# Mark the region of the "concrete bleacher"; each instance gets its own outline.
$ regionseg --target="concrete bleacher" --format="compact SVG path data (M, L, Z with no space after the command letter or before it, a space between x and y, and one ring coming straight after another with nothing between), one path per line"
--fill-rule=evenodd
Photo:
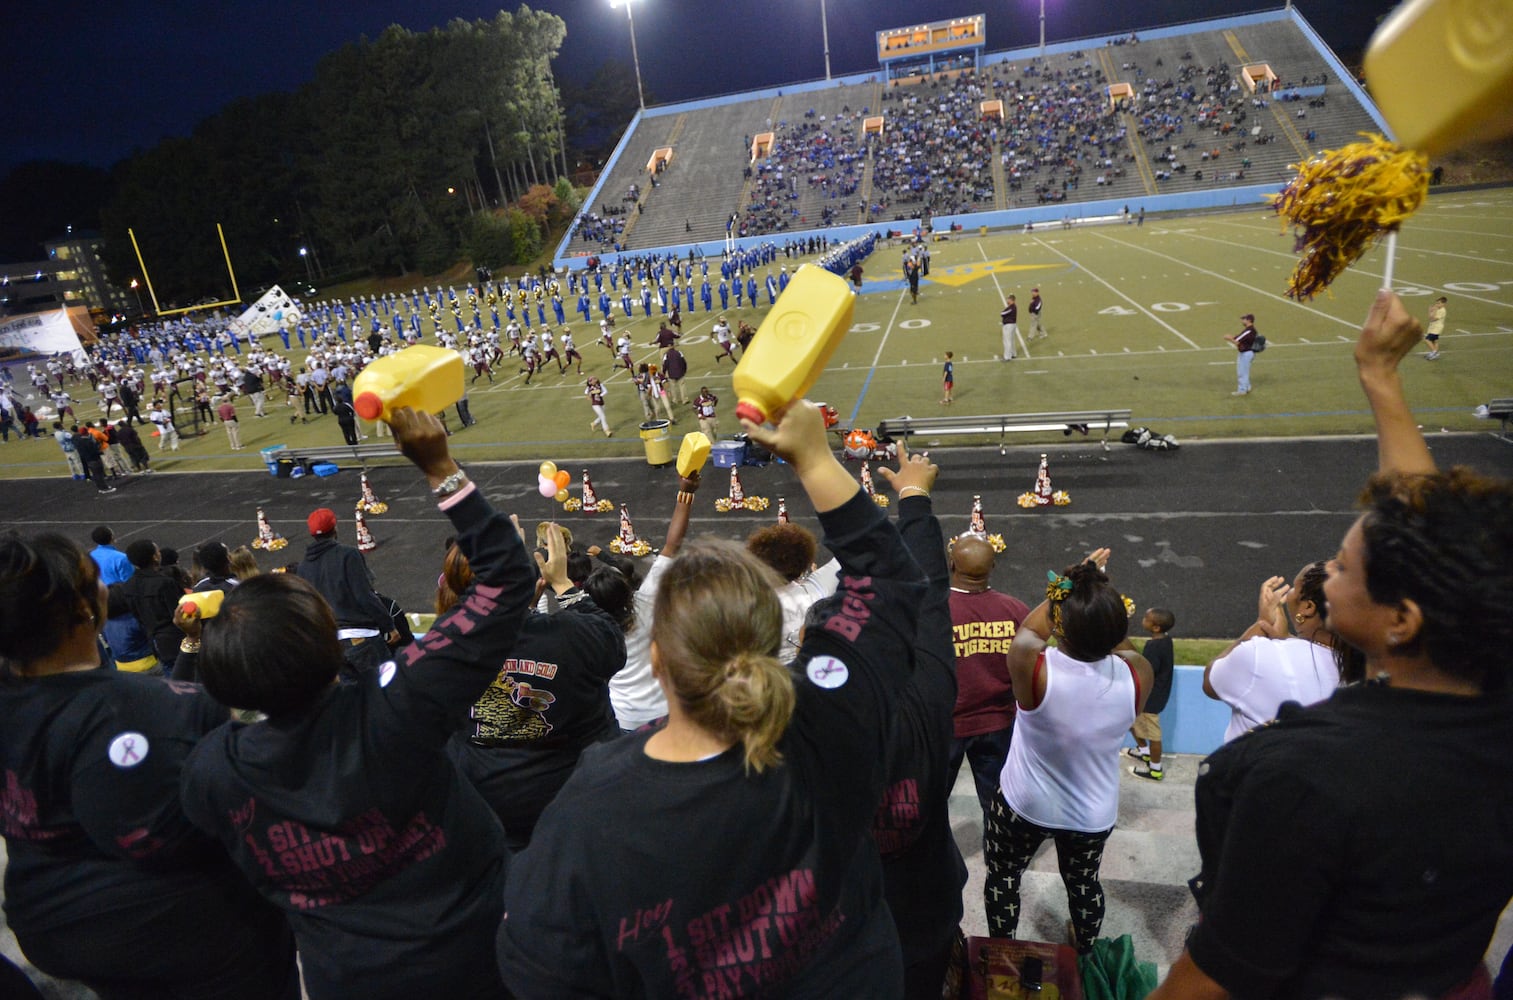
M1319 150L1355 141L1358 132L1383 129L1361 92L1295 9L1234 17L1141 33L1138 44L1111 45L1103 38L1048 45L1044 65L1030 49L987 55L975 75L988 98L1038 93L1049 70L1076 76L1083 89L1079 100L1104 100L1106 84L1128 82L1136 89L1132 102L1098 126L1102 145L1074 142L1074 162L1049 158L1022 173L1019 190L1010 190L1001 141L992 147L991 198L957 197L951 209L934 206L934 216L969 225L1013 225L1130 211L1256 202L1291 178L1293 165ZM650 109L638 117L585 210L619 200L632 182L642 186L642 212L628 219L627 245L636 250L701 244L704 252L717 251L732 211L747 215L756 178L746 179L750 136L772 129L781 150L785 130L801 124L811 107L841 136L860 137L862 108L874 115L896 115L898 98L916 94L925 102L949 81L886 84L875 74ZM866 148L859 189L848 196L830 197L800 170L780 213L783 236L821 228L824 207L836 208L830 228L899 223L918 216L927 199L874 189L875 163L893 152L874 140ZM1172 136L1138 134L1141 115L1151 107L1145 81L1174 79L1185 64L1197 68L1192 105L1174 99L1176 90L1157 91L1158 107L1182 105L1182 132ZM1271 94L1254 95L1243 85L1216 93L1203 70L1223 64L1236 81L1244 63L1268 63L1279 85ZM654 189L649 185L645 162L661 146L673 146L673 158ZM560 247L559 261L604 248L575 238ZM1173 168L1157 159L1170 147L1185 169L1159 180L1156 172ZM748 228L752 240L774 234L772 221ZM1192 116L1205 100L1216 116L1200 124ZM1049 193L1066 192L1066 201L1042 203L1035 186ZM864 207L885 198L887 208L869 216ZM1301 101L1278 101L1295 84ZM848 106L852 115L838 128L835 115Z
M646 182L645 212L631 232L632 247L646 247L722 238L725 221L738 203L743 185L742 171L749 156L749 145L743 147L742 139L764 130L774 102L759 100L739 102L685 117L684 128L673 138L673 158L653 189Z
M773 126L775 135L773 156L752 164L757 174L744 188L740 208L751 235L770 235L777 232L812 230L821 227L824 208L829 207L835 212L834 222L855 223L866 163L864 157L854 161L858 188L849 194L809 183L810 176L823 175L838 178L843 171L839 165L834 169L796 164L797 155L812 148L814 135L800 132L819 130L827 133L835 150L862 154L865 150L861 140L863 109L875 112L875 84L839 84L841 85L777 98ZM773 192L778 202L782 229L752 221L753 196L759 194L764 165L769 168L780 160L784 163L784 180L791 183L788 193ZM772 177L770 168L764 176Z

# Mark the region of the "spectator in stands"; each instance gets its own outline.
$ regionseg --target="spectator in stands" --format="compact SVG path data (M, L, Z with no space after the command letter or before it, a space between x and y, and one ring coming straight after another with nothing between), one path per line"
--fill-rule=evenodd
M239 581L232 569L229 551L223 542L213 541L201 546L195 553L195 562L203 575L191 586L194 591L220 590L227 591L236 586Z
M113 530L105 525L99 525L91 531L91 539L96 546L88 553L97 565L101 583L107 587L123 582L133 574L133 568L127 556L113 545L114 539Z
M896 929L883 901L881 869L867 831L886 781L886 748L899 691L909 679L915 623L923 592L919 569L893 528L831 454L818 408L802 400L783 412L775 432L748 423L747 433L792 465L827 530L827 544L844 567L842 588L823 627L807 631L796 672L777 661L783 623L771 572L743 550L716 543L685 550L662 577L653 614L651 656L671 709L666 727L593 748L542 818L533 845L511 862L498 950L507 983L520 995L677 995L677 982L742 972L761 973L765 990L780 993L802 982L805 992L827 996L896 996L903 972ZM775 896L791 901L791 934L768 933L748 961L735 950L722 916ZM889 478L904 492L927 491L924 463L910 463ZM668 900L666 916L649 917L651 900Z
M529 606L536 577L517 528L495 510L448 456L445 431L437 417L400 407L389 419L397 445L420 470L453 526L476 579L452 613L437 620L427 638L352 685L335 683L346 665L331 609L311 585L293 573L257 575L228 594L219 615L206 621L179 617L205 687L221 702L264 712L269 721L228 727L198 745L186 763L182 786L186 813L196 825L216 836L260 894L286 911L298 942L306 987L311 1000L429 996L496 998L505 995L488 945L501 919L505 837L496 819L446 758L444 748L463 714L493 680Z
M953 785L964 760L969 763L985 827L994 802L999 796L999 781L1013 733L1015 710L1008 658L1011 643L1030 610L1021 600L993 589L990 582L997 555L984 537L965 533L951 541L949 555L951 578L950 608L953 633L957 693L953 708L953 739L947 774Z
M312 512L306 520L311 539L296 573L311 584L331 608L336 624L333 635L339 640L347 666L343 673L344 679L355 680L375 671L388 657L389 643L397 641L388 609L376 593L374 578L361 552L337 541L337 521L334 511L323 507Z
M254 554L247 545L241 545L229 552L229 560L233 575L240 581L244 580L259 574L260 570Z
M126 553L134 568L132 576L121 584L123 594L142 628L153 640L158 658L167 670L171 670L179 652L180 636L172 621L177 604L185 591L179 580L161 566L162 555L157 545L149 539L140 539L128 545Z
M696 471L691 477L679 477L679 490L663 544L646 575L636 586L634 597L634 622L625 635L626 666L610 680L609 691L615 717L622 731L629 733L665 720L668 712L666 695L654 675L650 653L650 626L656 592L662 576L680 551L687 530L695 494L701 482ZM591 547L588 553L602 558L602 553Z
M511 852L525 849L541 813L576 767L584 749L616 735L609 700L607 683L625 664L625 637L618 618L629 611L632 593L623 578L606 566L596 571L605 577L580 589L567 574L568 545L560 526L546 525L547 555L536 554L541 577L537 590L545 593L548 613L528 613L513 646L504 651L496 678L470 709L466 725L448 742L448 754L462 775L478 790L502 823ZM472 576L467 559L454 544L445 561L445 594L463 594ZM606 579L620 584L609 607L601 606L591 594L610 592ZM438 598L437 616L451 610Z
M103 997L172 997L298 1000L301 995L293 945L284 917L257 899L220 850L185 821L178 790L180 766L196 742L226 721L226 710L196 688L170 686L154 678L101 669L99 635L107 620L107 597L94 560L58 534L22 539L11 533L0 540L0 748L7 784L0 820L7 851L5 915L29 961L51 976L80 980Z
M956 698L955 659L952 647L949 573L940 525L930 508L933 473L916 487L902 487L897 505L899 533L924 572L928 587L922 606L914 650L915 670L901 693L892 738L888 784L873 821L873 838L882 857L886 898L897 925L904 961L904 997L908 1000L937 1000L942 994L947 964L959 936L967 871L951 828L948 802L955 776L941 765L951 749L951 710ZM815 605L820 613L809 627L822 628L825 605ZM916 464L929 461L919 455L906 460Z
M1304 566L1290 586L1279 576L1270 577L1261 585L1257 620L1204 670L1204 693L1231 706L1232 715L1224 737L1226 743L1275 718L1277 710L1285 701L1307 706L1327 699L1341 682L1347 654L1325 623L1324 602L1325 563L1321 561Z
M812 606L835 592L839 582L839 562L832 557L822 568L814 564L818 544L813 534L800 525L789 522L763 527L749 535L746 541L746 549L775 571L784 581L777 591L783 614L783 643L779 658L789 663L798 655L805 617Z
M1328 627L1365 655L1367 683L1341 688L1329 700L1227 744L1208 758L1195 791L1202 870L1193 883L1203 917L1153 1000L1201 1000L1231 996L1490 996L1483 956L1513 889L1513 769L1508 657L1513 631L1513 485L1460 468L1439 472L1404 397L1399 366L1420 340L1421 330L1395 294L1379 291L1356 348L1357 369L1377 426L1380 466L1363 496L1364 513L1347 532L1324 587Z
M1017 712L1014 735L984 835L988 928L994 937L1014 937L1019 919L1020 879L1044 839L1055 839L1059 867L1069 900L1068 940L1081 954L1090 951L1101 927L1105 905L1098 874L1103 850L1117 817L1120 773L1118 749L1154 683L1150 664L1129 644L1127 602L1104 574L1110 552L1105 547L1050 580L1046 599L1025 618L1010 647L1009 666ZM1054 634L1057 646L1047 645Z
M1168 702L1174 676L1174 648L1170 633L1175 624L1175 616L1168 608L1150 608L1144 614L1141 625L1150 634L1141 651L1151 665L1153 676L1152 688L1146 702L1131 731L1136 745L1126 752L1141 763L1132 766L1131 771L1135 776L1157 781L1164 780L1162 729L1159 715Z

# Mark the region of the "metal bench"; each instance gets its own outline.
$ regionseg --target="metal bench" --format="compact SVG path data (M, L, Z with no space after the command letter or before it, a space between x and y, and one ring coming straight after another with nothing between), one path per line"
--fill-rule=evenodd
M1477 415L1490 419L1495 418L1500 421L1499 437L1509 438L1510 423L1513 423L1513 398L1498 398L1490 400L1484 407L1478 407L1476 411Z
M394 458L404 461L404 457L395 447L391 438L380 442L355 445L344 445L312 447L290 447L279 452L279 457L291 459L308 470L315 463L328 462L338 466L366 468L371 460L382 458Z
M1128 428L1131 411L1126 408L1076 411L925 417L918 418L907 416L887 419L878 424L877 431L880 435L906 439L911 435L948 435L998 436L1001 454L1006 450L1006 436L1011 433L1089 432L1100 429L1104 449L1108 451L1108 435L1111 430Z

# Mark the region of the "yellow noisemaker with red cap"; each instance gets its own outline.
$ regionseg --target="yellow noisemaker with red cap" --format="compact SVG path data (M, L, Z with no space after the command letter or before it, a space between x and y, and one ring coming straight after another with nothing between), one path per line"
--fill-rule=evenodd
M364 368L353 382L354 408L359 416L368 420L387 419L394 409L405 407L429 413L439 413L460 399L464 392L464 362L456 350L426 345L413 345L395 353L375 360Z
M218 615L224 598L224 591L217 589L208 591L203 591L186 594L178 602L179 607L184 608L187 612L196 610L201 621Z

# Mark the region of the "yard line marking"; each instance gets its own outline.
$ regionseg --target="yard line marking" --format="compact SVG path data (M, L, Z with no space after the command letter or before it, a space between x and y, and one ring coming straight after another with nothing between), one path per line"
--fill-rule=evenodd
M1464 235L1471 235L1481 237L1504 239L1513 239L1511 235L1480 231L1472 231L1453 229L1444 229L1432 227L1420 226L1415 226L1414 229L1420 231L1450 233Z
M881 339L867 376L848 420L848 425L854 425L858 414L875 375L881 355L893 328L902 304L902 300L906 290L900 290L896 305Z
M1286 298L1282 295L1264 290L1219 273L1201 268L1175 258L1168 258L1193 270L1237 285L1264 297L1277 300L1288 305L1292 305L1319 316L1350 327L1355 328L1357 324L1340 318ZM1099 233L1094 233L1100 238L1132 250L1136 250L1162 257L1168 256L1140 245L1128 243ZM1226 241L1214 240L1222 243ZM1247 246L1246 249L1255 249Z
M1293 254L1233 242L1212 237L1198 235L1193 238L1205 240L1251 251L1292 258ZM1513 309L1513 303L1484 298L1465 292L1452 292L1459 298ZM1437 291L1447 292L1450 290L1429 284L1404 280L1401 285L1410 285ZM1385 275L1361 268L1353 267L1347 272L1369 277L1381 278Z
M1037 238L1036 242L1049 249L1077 267L1146 316L1195 349L1200 349L1198 344L1158 317L1144 306L1134 300L1107 281L1090 271L1083 265L1057 250L1053 249Z
M1408 251L1439 256L1446 256L1469 260L1481 263L1506 266L1513 265L1513 261L1487 257L1482 257L1445 251L1433 250L1409 245L1400 239L1398 246L1399 251ZM1217 224L1243 229L1249 232L1260 231L1264 228L1243 223L1238 223L1220 219L1214 219ZM1416 231L1422 227L1414 227Z

